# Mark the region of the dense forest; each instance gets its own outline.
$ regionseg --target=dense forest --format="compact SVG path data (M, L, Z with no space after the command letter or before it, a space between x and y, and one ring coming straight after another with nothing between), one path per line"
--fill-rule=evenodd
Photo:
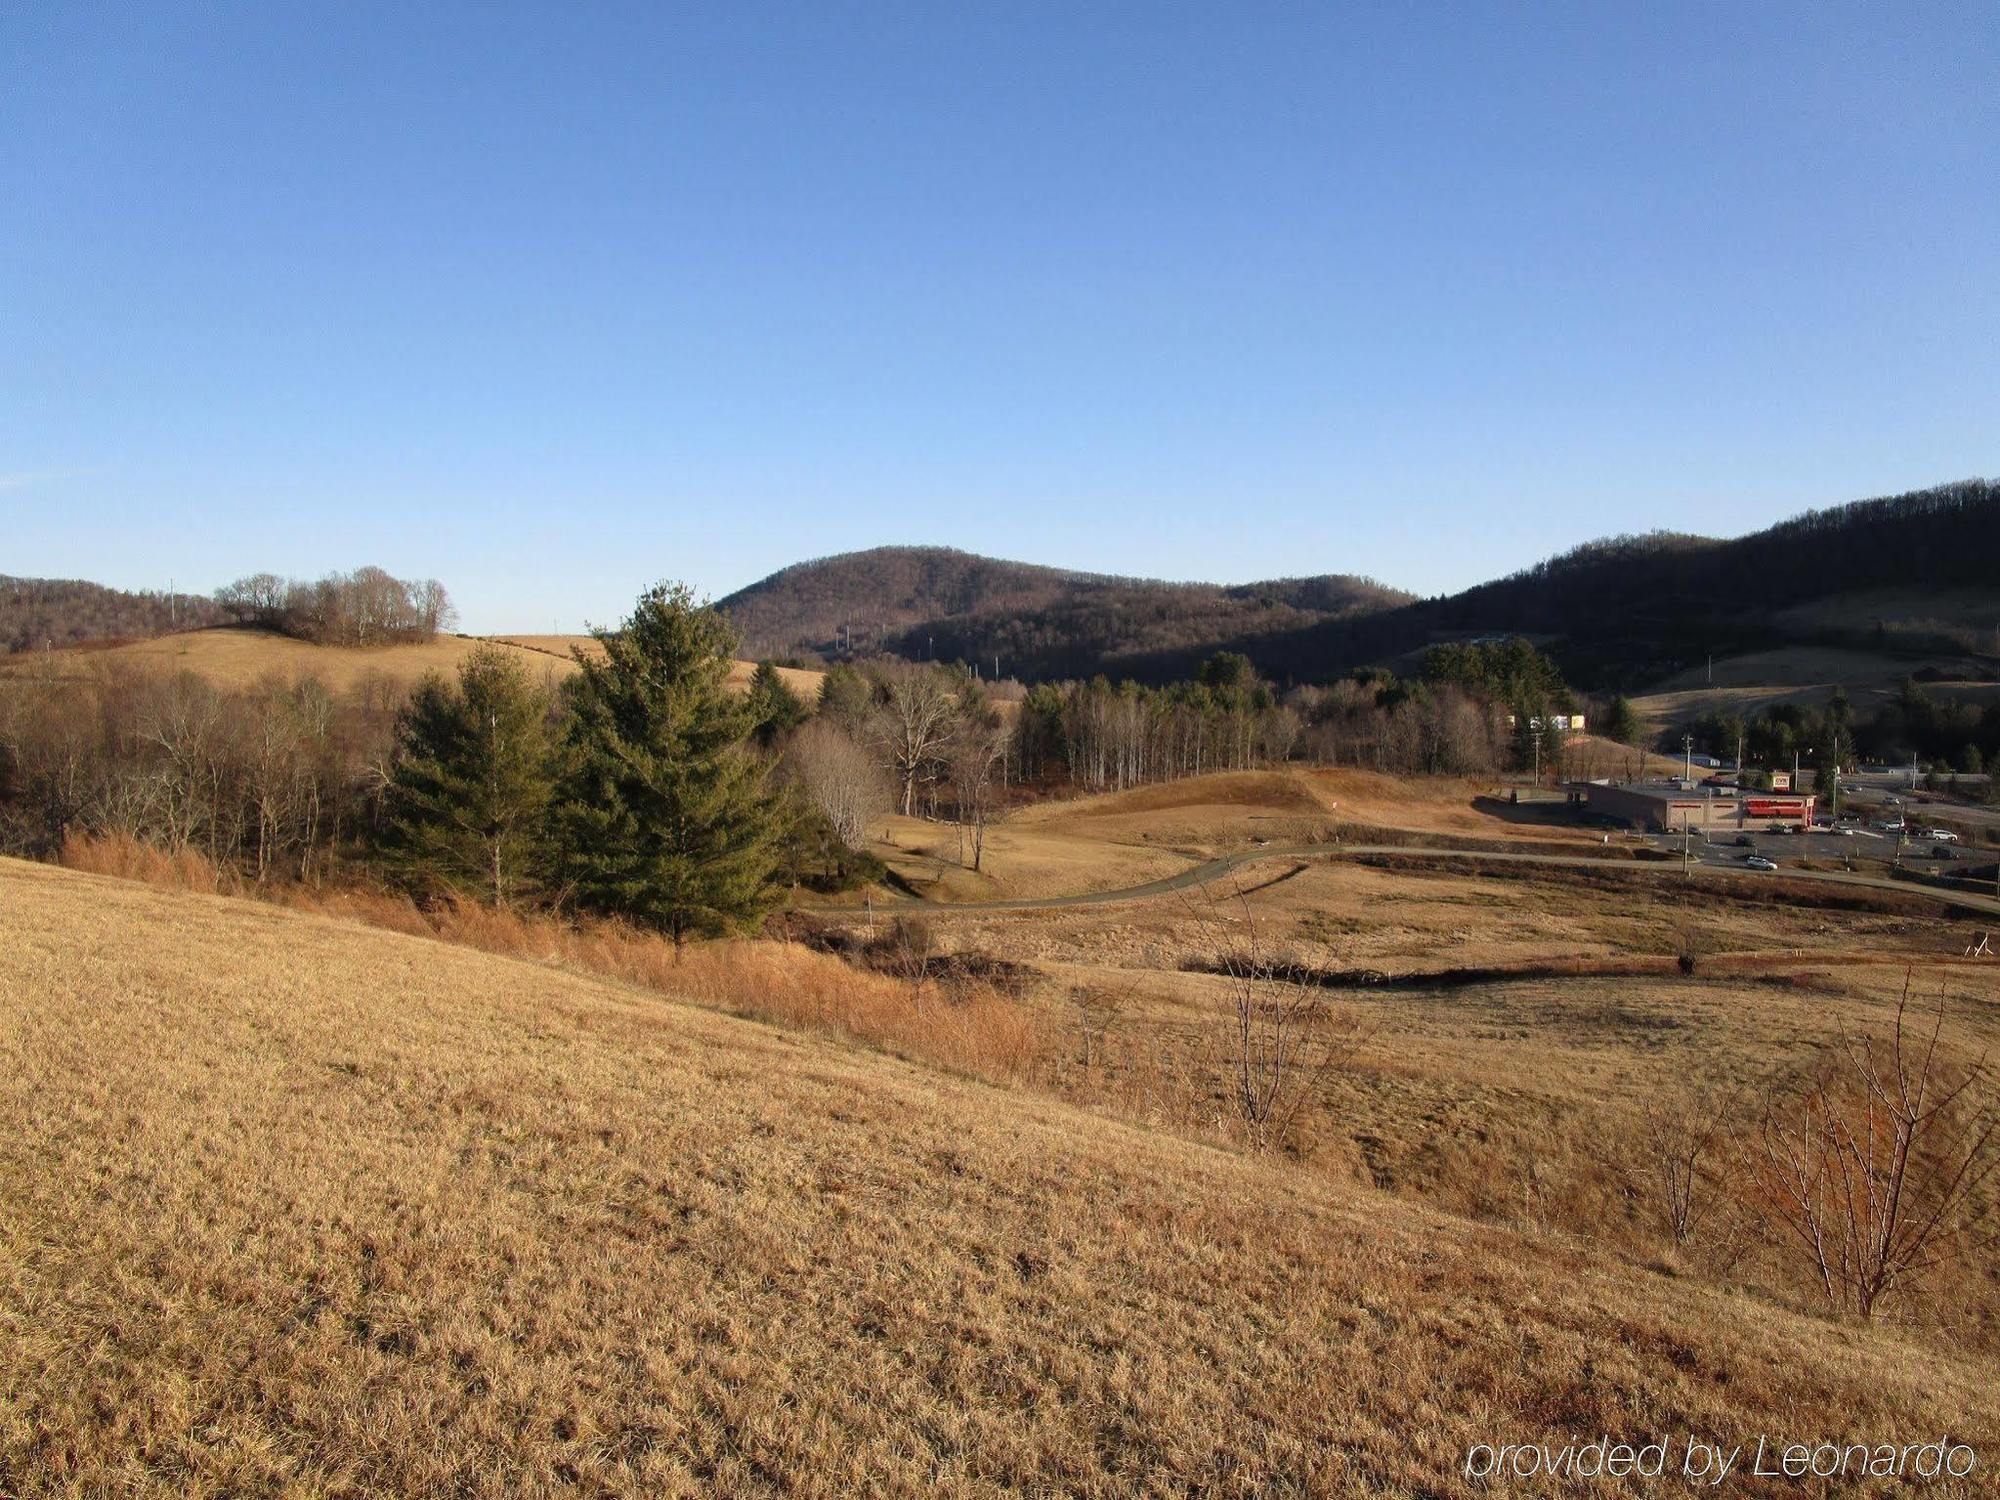
M967 616L926 622L888 637L885 648L911 660L961 660L1028 680L1046 680L1099 673L1161 681L1187 675L1223 641L1240 653L1258 639L1300 631L1316 623L1382 607L1388 592L1359 580L1316 579L1281 584L1235 586L1126 584L1082 587L1068 597L1031 611L987 610ZM1345 600L1340 593L1343 584L1353 586Z
M0 654L70 646L84 641L150 637L176 629L197 628L221 622L224 614L211 600L198 595L158 592L128 592L78 580L11 577L0 574Z
M1247 655L1263 675L1279 682L1329 682L1358 667L1410 658L1440 640L1523 635L1544 641L1570 681L1596 689L1639 687L1703 660L1795 642L2000 659L2000 484L1978 479L1807 513L1746 537L1723 541L1663 531L1594 541L1521 572L1448 596L1418 601L1362 579L1325 577L1236 586L1158 583L1065 573L934 549L890 548L826 559L783 571L722 602L759 652L834 655L888 650L912 660L957 660L1032 682L1102 674L1157 685L1192 676L1203 659L1223 650ZM1975 591L1972 618L1928 619L1926 600L1940 590ZM1878 606L1884 593L1902 599L1891 613Z

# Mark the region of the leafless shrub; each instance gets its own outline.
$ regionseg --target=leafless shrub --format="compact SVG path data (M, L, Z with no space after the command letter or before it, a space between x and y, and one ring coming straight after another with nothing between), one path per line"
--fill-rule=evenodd
M1961 1252L1961 1223L1975 1195L2000 1162L1995 1146L2000 1123L1985 1062L1957 1066L1938 1054L1945 1006L1942 994L1927 1032L1910 1024L1908 978L1887 1040L1845 1037L1806 1087L1767 1104L1756 1168L1778 1224L1805 1258L1833 1310L1871 1318L1882 1302Z
M1226 1037L1230 1096L1235 1115L1261 1145L1284 1140L1306 1107L1319 1096L1327 1075L1351 1058L1365 1037L1352 1017L1336 1016L1307 970L1268 949L1244 894L1233 892L1243 931L1232 938L1223 898L1204 886L1200 902L1188 902L1216 955L1215 969L1226 979L1231 1001Z
M1713 935L1698 923L1683 921L1675 924L1672 936L1673 948L1679 972L1686 976L1694 976L1700 967L1714 952L1715 942Z
M1137 979L1131 979L1113 988L1084 985L1075 986L1068 993L1077 1014L1078 1065L1086 1073L1104 1066L1109 1058L1111 1033L1118 1018L1130 1004L1137 992Z
M922 916L899 915L894 921L888 935L888 964L891 971L907 985L913 1005L921 1009L925 984L931 979L938 960L934 930Z
M1668 1236L1677 1248L1686 1248L1706 1222L1721 1195L1721 1158L1729 1140L1737 1105L1732 1095L1712 1087L1694 1087L1646 1102L1641 1146L1642 1177Z

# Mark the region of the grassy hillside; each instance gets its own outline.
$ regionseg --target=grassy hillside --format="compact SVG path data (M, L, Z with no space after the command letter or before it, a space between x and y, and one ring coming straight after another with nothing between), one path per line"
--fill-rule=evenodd
M1557 1236L1523 1237L1071 1108L546 968L319 919L0 860L0 1488L21 1493L607 1495L1154 1493L1455 1495L1487 1492L1460 1477L1468 1442L1665 1433L1996 1437L2000 1408L1987 1369L1604 1260Z
M193 672L224 687L243 688L267 676L318 675L337 691L347 691L373 679L406 690L431 671L452 674L483 638L443 635L429 642L364 648L315 644L272 632L237 626L176 633L92 650L56 654L55 669L82 671L100 664L120 663ZM490 638L516 657L533 675L563 678L576 671L571 649L595 649L591 637L523 636ZM797 693L816 696L822 673L781 669L781 674ZM12 663L0 663L0 671L45 671L49 664L30 654ZM750 662L733 662L730 682L746 687L754 667Z
M225 627L179 633L56 658L57 669L85 670L97 664L116 663L193 672L224 687L241 689L272 673L284 676L314 673L339 692L374 678L405 689L431 671L451 673L480 642L475 638L445 635L428 642L375 647L320 645L273 632L247 628ZM575 666L566 657L508 646L531 671L567 675ZM13 670L41 670L35 662L13 663Z

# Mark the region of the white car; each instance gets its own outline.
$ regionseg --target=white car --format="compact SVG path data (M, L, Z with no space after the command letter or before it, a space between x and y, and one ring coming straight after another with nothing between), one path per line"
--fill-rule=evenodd
M1754 854L1745 858L1744 863L1746 868L1763 871L1775 871L1779 867L1774 861L1764 856Z
M1925 830L1918 836L1936 843L1955 844L1960 842L1960 836L1956 833L1948 830L1935 828Z

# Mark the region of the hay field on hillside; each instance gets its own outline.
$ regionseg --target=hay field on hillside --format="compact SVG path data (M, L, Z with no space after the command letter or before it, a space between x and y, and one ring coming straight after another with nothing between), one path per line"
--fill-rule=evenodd
M1617 1264L1562 1239L1483 1226L1056 1103L547 968L269 908L0 861L0 1346L0 1483L25 1493L606 1495L1483 1493L1460 1477L1467 1443L1591 1432L1931 1436L1941 1429L1991 1443L2000 1407L1983 1366Z
M571 649L593 650L595 642L589 636L441 636L430 642L371 647L321 646L270 631L231 627L178 633L101 648L71 649L46 657L34 652L0 660L0 672L83 671L100 664L129 664L149 668L191 671L225 688L245 688L266 677L318 676L337 692L347 692L372 680L406 691L433 670L449 676L481 642L491 641L516 658L534 676L559 681L577 671ZM816 697L823 673L780 668L781 677L808 701ZM747 688L755 663L731 662L730 683Z
M179 633L97 649L78 649L56 653L46 662L30 652L0 665L0 671L39 671L48 668L84 670L110 664L192 672L226 688L242 689L266 677L318 676L337 692L346 692L374 679L406 690L431 671L449 674L481 643L476 637L441 636L429 642L370 647L322 646L269 631L229 627ZM568 659L515 647L505 647L533 674L561 679L576 669Z

